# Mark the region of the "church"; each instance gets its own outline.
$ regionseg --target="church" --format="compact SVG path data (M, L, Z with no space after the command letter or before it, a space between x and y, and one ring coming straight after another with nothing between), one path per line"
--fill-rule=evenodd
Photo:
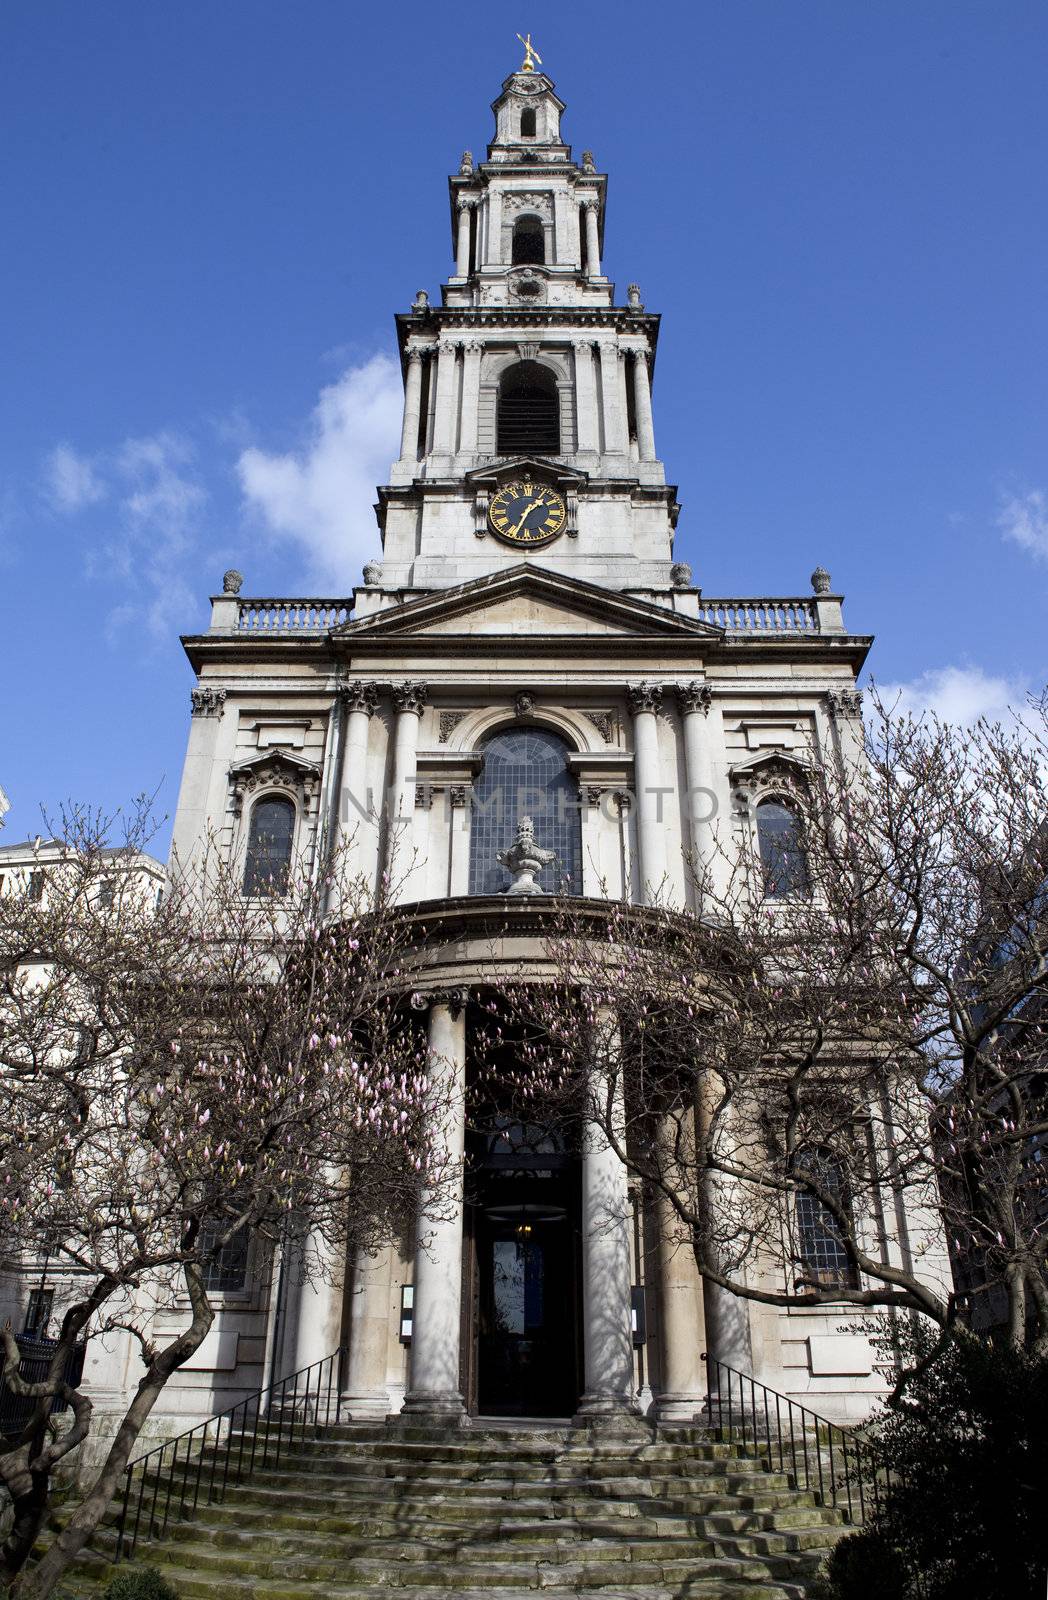
M543 907L552 893L697 910L689 860L713 861L718 838L757 859L784 822L784 776L803 751L858 753L861 742L860 674L872 639L849 630L829 573L816 567L803 594L708 597L673 551L679 503L659 453L652 404L660 321L632 282L622 296L604 270L608 180L588 149L577 160L561 132L565 106L530 51L494 100L494 134L482 160L466 150L448 183L452 271L437 297L423 292L395 319L404 393L400 451L376 500L380 552L349 596L307 598L253 596L239 571L227 571L206 632L183 640L196 680L172 851L183 866L212 832L242 870L248 895L294 857L320 865L337 845L355 871L425 919L427 943L413 982L434 1057L447 1063L458 1092L448 1147L468 1157L469 1176L424 1237L330 1267L313 1282L251 1270L250 1255L221 1265L214 1330L166 1390L153 1424L169 1434L344 1346L343 1415L356 1419L647 1416L666 1423L701 1418L711 1355L842 1423L864 1418L882 1387L858 1311L842 1305L795 1310L739 1300L733 1318L718 1316L688 1250L672 1249L615 1155L593 1147L527 1149L509 1121L479 1143L462 1111L479 1039L477 999L484 986L541 960ZM131 1352L89 1350L87 1379L100 1400L133 1382ZM597 1195L617 1196L614 1226L597 1216ZM178 1326L175 1310L159 1313L162 1333Z

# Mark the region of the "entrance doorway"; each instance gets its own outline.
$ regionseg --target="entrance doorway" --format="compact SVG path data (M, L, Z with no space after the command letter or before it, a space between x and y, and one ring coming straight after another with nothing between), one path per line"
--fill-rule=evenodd
M579 1175L575 1155L555 1149L525 1150L517 1125L504 1126L497 1139L485 1139L486 1148L475 1169L467 1251L472 1282L470 1327L466 1332L470 1349L468 1396L472 1412L487 1416L567 1417L575 1412L580 1394L581 1350Z

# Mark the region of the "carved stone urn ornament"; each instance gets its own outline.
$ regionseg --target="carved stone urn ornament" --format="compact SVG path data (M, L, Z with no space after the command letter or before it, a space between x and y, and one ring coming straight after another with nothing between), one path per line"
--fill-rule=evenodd
M243 581L243 574L236 569L228 569L223 576L223 593L235 595L239 594Z
M495 859L511 873L512 881L505 893L512 895L534 895L548 892L535 882L535 874L556 858L556 852L539 846L535 841L534 824L530 816L523 816L518 824L516 840L507 850L498 852Z

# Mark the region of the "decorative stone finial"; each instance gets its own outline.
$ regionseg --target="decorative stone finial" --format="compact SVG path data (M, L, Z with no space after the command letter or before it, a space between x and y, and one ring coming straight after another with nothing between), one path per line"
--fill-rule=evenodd
M417 291L415 299L412 304L411 310L416 313L424 313L430 310L428 292L423 289Z
M239 594L243 581L243 574L235 569L228 569L223 576L223 593L235 595Z
M515 714L519 719L530 715L534 708L536 698L530 692L522 691L515 696L514 703Z
M474 167L472 151L468 149L463 151L460 164L460 175L467 176L472 176L474 172Z
M692 587L692 568L688 562L676 562L671 565L671 582L674 588L683 589Z
M594 154L591 150L585 150L582 155L582 170L586 173L594 173L596 170Z
M640 311L645 309L640 297L640 288L638 284L633 283L628 286L627 294L628 296L628 305L630 309Z
M366 586L375 586L381 583L383 572L381 562L376 558L372 558L364 564L362 571L364 582Z
M518 824L516 840L507 850L498 852L496 858L512 875L512 881L506 892L513 895L532 895L546 892L534 880L535 874L556 858L556 852L539 846L535 841L534 826L531 816L523 816Z
M813 591L816 595L829 594L831 585L831 574L819 564L813 572L810 579Z

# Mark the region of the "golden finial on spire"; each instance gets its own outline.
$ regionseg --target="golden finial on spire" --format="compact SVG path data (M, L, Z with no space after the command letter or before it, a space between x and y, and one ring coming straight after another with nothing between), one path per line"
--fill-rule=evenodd
M518 40L525 46L525 58L520 70L524 72L533 72L535 64L542 65L542 59L532 45L530 30L526 37L517 33Z

